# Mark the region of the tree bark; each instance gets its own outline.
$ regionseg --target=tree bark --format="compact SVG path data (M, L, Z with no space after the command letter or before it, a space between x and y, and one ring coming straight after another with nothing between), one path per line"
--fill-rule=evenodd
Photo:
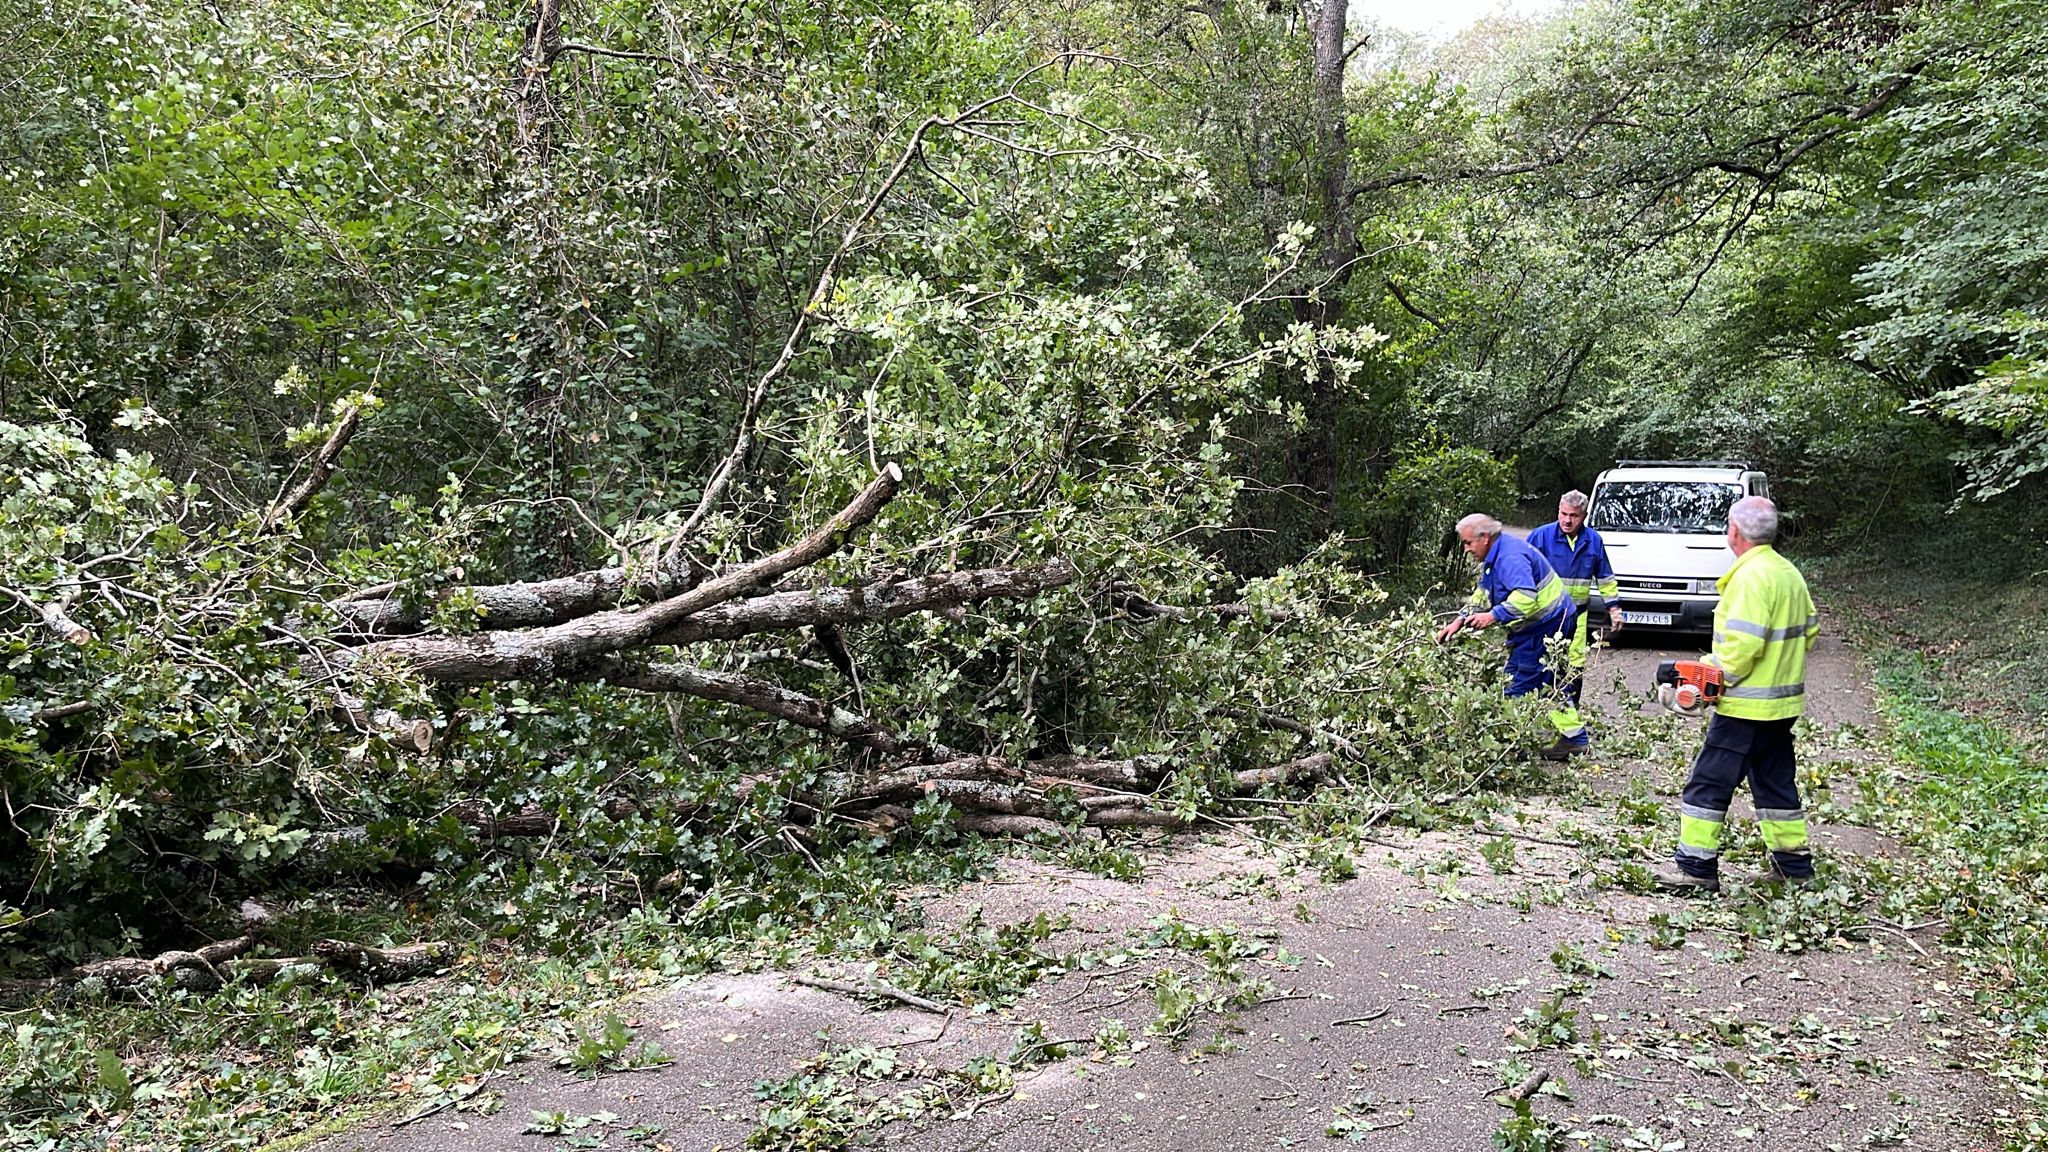
M627 688L653 692L680 692L697 697L744 706L887 756L951 758L957 754L941 745L925 746L905 740L867 718L814 697L760 679L673 663L634 666L622 658L606 658L579 675Z
M1041 565L1019 568L987 568L900 579L885 577L860 586L774 593L716 606L655 633L649 643L679 646L713 640L734 639L762 631L787 630L820 623L843 624L881 621L998 598L1026 598L1071 583L1079 573L1070 560L1057 558Z
M1342 315L1342 293L1350 278L1358 250L1356 229L1349 210L1350 157L1344 89L1348 0L1322 0L1314 28L1313 105L1318 146L1318 197L1321 209L1324 277L1320 290L1297 306L1298 317L1318 331L1334 326ZM1338 450L1339 411L1336 370L1327 353L1318 352L1305 406L1307 421L1297 444L1297 479L1314 505L1318 536L1334 530L1337 522Z
M360 427L362 412L361 405L352 405L344 413L326 440L312 458L308 475L264 515L259 529L266 533L275 531L287 521L300 515L327 483L338 466L337 461L342 450Z
M904 475L892 462L844 508L825 523L786 548L703 583L686 592L638 610L602 612L567 623L529 630L458 637L423 637L381 641L338 654L331 661L343 669L386 662L412 670L429 679L446 683L473 683L523 679L551 679L571 669L577 662L660 641L657 635L693 616L833 553L846 544L853 532L870 522L899 490Z
M391 982L415 979L442 967L456 954L453 946L445 942L428 942L389 949L335 940L316 941L309 956L272 959L245 959L240 956L256 943L251 934L189 950L171 950L152 958L127 957L91 962L48 980L0 980L0 1003L18 1004L94 980L110 991L134 989L158 982L193 993L213 993L236 979L265 985L289 969L328 969L363 980Z
M707 572L663 568L658 572L619 566L581 572L551 580L444 588L435 596L439 602L461 595L474 600L479 612L478 626L489 632L554 625L623 606L629 600L661 600L693 589ZM329 601L327 608L341 619L343 635L396 636L419 632L431 613L429 607L388 597Z
M552 121L549 85L553 65L562 50L560 0L536 0L519 60L519 76L513 88L515 149L528 166L536 169L545 166L551 155Z

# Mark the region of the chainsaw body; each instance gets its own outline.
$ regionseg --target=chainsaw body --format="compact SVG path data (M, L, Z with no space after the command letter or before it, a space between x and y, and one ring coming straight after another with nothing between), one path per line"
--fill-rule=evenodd
M1721 670L1713 665L1697 660L1662 661L1656 673L1656 698L1660 704L1679 715L1698 716L1719 702L1724 686Z

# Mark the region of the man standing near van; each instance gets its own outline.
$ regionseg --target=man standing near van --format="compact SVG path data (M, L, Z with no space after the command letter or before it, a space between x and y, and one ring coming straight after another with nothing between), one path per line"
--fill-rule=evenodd
M1718 583L1720 598L1714 614L1713 651L1705 660L1719 668L1724 680L1720 700L1682 795L1679 842L1672 867L1658 870L1659 885L1672 890L1718 890L1721 836L1733 791L1746 778L1750 784L1756 817L1770 855L1772 877L1802 885L1813 877L1807 827L1797 790L1793 729L1804 708L1804 671L1807 654L1818 635L1818 620L1803 575L1773 548L1779 513L1770 500L1756 495L1737 501L1730 511L1726 539L1737 559Z
M1519 539L1504 534L1499 520L1476 512L1461 519L1456 529L1462 548L1480 564L1479 583L1465 611L1437 631L1438 643L1446 642L1460 632L1502 625L1506 628L1508 653L1506 697L1512 698L1556 688L1556 676L1549 648L1552 640L1569 638L1574 614L1572 599L1554 570L1538 551ZM1559 738L1541 753L1546 759L1562 759L1585 750L1589 741L1576 707L1560 695L1548 717Z
M1557 573L1574 602L1576 612L1565 691L1575 708L1580 707L1585 672L1590 651L1589 619L1593 608L1608 612L1610 630L1619 630L1623 623L1618 602L1618 583L1600 534L1585 525L1589 500L1585 493L1573 489L1560 498L1556 522L1530 530L1526 542L1543 555Z

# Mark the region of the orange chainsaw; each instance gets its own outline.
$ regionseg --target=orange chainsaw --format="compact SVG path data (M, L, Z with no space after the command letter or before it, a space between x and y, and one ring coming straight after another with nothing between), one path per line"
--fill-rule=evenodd
M1724 684L1721 670L1715 666L1698 660L1678 660L1661 662L1656 673L1656 697L1659 703L1678 715L1697 716L1717 704L1722 695Z

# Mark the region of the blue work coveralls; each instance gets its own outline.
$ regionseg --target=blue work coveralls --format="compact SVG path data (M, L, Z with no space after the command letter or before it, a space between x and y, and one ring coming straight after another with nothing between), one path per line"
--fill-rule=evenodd
M1576 615L1574 604L1560 577L1541 553L1524 541L1503 533L1497 537L1480 567L1480 580L1468 606L1474 615L1491 611L1506 632L1508 652L1506 696L1513 698L1552 688L1558 682L1546 647L1553 636L1569 641ZM1589 739L1576 707L1562 696L1548 718L1563 740L1577 745Z
M1584 674L1590 649L1590 608L1618 609L1618 582L1599 532L1584 526L1575 536L1567 536L1554 521L1530 530L1526 542L1543 555L1559 576L1572 600L1577 614L1569 656L1570 671L1565 690L1575 707L1581 702Z

